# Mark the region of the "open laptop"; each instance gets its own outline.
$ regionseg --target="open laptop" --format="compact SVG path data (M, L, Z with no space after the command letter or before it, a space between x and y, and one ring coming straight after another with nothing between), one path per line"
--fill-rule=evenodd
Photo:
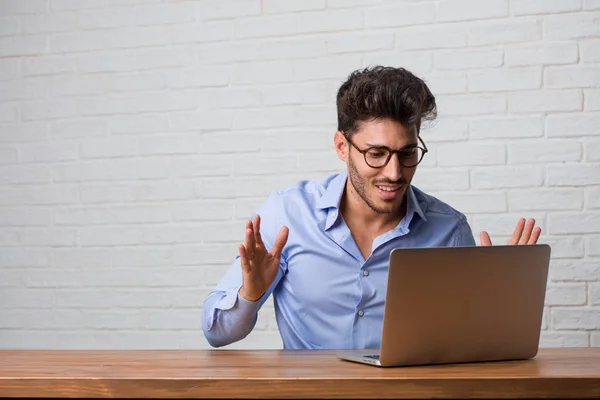
M511 245L395 249L391 252L380 349L343 351L337 354L340 359L384 367L527 359L535 357L538 351L551 249L547 244Z

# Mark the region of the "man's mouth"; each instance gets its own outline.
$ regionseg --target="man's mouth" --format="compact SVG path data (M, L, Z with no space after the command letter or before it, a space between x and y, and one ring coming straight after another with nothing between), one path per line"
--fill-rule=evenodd
M376 185L377 188L383 191L388 192L394 192L398 191L401 187L401 185L388 186L386 185Z

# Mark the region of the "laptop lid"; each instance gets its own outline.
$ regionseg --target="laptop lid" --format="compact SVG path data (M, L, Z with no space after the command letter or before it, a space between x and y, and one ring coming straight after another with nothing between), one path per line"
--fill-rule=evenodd
M414 365L532 358L537 354L543 313L550 256L550 246L543 244L530 245L513 245L396 249L391 252L380 356L381 365Z

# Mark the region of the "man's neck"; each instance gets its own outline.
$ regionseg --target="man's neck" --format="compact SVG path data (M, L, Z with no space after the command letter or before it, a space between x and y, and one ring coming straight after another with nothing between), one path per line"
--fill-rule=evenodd
M345 187L340 206L340 210L346 222L349 227L356 226L360 226L364 227L366 231L379 235L389 231L397 226L406 214L406 194L404 195L402 205L397 213L378 213L371 208L360 196L353 188L351 184L347 182Z

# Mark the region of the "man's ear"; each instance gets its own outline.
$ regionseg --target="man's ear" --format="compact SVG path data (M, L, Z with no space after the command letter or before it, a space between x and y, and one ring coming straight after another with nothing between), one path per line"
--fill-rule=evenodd
M338 130L334 136L334 143L336 151L341 161L347 162L349 154L349 145L343 133Z

